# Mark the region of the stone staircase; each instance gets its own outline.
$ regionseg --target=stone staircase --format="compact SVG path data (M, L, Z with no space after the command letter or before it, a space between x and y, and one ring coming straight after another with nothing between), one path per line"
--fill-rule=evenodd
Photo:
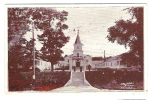
M99 92L102 90L93 87L88 83L86 79L84 79L84 72L71 72L71 79L67 82L65 86L57 89L52 90L51 92L61 92L59 93L63 92L67 93L71 93L78 92L76 93L85 92Z
M70 83L65 86L78 86L76 87L81 86L88 86L90 85L86 83L84 77L84 72L72 72L72 76L70 80Z
M75 83L73 82L78 83L84 83L84 73L82 72L73 72L72 75L72 82Z

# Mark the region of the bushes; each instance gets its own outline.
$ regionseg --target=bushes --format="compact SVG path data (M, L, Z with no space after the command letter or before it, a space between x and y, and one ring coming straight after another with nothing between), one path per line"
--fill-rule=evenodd
M86 79L88 80L90 84L96 84L103 85L107 84L113 80L114 80L118 83L134 82L144 81L143 80L143 74L142 72L134 71L119 70L115 69L103 68L101 70L97 71L86 72L85 75L86 75Z
M55 68L55 70L60 70L64 71L65 70L69 70L69 66L64 66L63 68L63 66L59 68Z
M31 90L35 90L36 92L37 88L37 87L41 89L37 89L43 91L45 89L46 89L45 91L53 89L57 87L63 86L64 85L69 81L70 77L70 72L40 72L36 71L36 78L34 81L32 77L33 77L33 71L31 72L22 72L20 73L16 71L13 71L9 72L9 91L18 91Z
M20 73L14 70L9 70L8 81L9 91L23 91L23 88L29 87L30 86L30 82L24 78L22 76Z
M65 85L65 83L69 81L70 77L70 72L42 72L41 74L37 74L36 76L35 85L38 86L46 86L57 85L58 84Z
M122 83L125 82L123 83L128 82L134 82L138 81L136 82L143 81L143 72L133 71L117 71L115 75L115 79L116 79L118 83Z

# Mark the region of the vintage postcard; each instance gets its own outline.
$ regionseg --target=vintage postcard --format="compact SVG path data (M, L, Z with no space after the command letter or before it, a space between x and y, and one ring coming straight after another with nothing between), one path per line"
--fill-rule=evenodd
M142 93L148 93L148 79L147 72L148 74L147 61L147 23L147 4L56 4L51 4L49 5L5 5L6 15L5 19L7 24L6 29L7 34L6 39L7 40L6 49L8 59L5 68L6 72L5 76L6 86L5 85L6 94L17 93L81 93L85 92L105 93Z

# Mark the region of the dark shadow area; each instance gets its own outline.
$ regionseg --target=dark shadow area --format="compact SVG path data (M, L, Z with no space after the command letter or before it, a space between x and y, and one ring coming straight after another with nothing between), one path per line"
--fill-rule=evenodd
M21 72L13 70L11 70L9 71L9 75L8 79L9 77L8 83L9 81L9 91L32 91L30 90L37 91L47 91L57 88L64 86L69 80L70 78L70 72L64 72L66 71L60 72L42 72L36 71L36 78L34 81L32 77L33 77L33 71L27 72Z
M143 83L144 85L143 80L143 72L135 71L119 70L115 69L103 68L101 70L97 71L85 72L85 76L88 82L93 86L100 89L104 89L117 90L143 90L144 88Z

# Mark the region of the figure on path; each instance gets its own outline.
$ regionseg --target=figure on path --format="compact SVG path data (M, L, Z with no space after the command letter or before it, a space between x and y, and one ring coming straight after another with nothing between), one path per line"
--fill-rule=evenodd
M90 72L91 67L90 63L88 66L89 72Z

